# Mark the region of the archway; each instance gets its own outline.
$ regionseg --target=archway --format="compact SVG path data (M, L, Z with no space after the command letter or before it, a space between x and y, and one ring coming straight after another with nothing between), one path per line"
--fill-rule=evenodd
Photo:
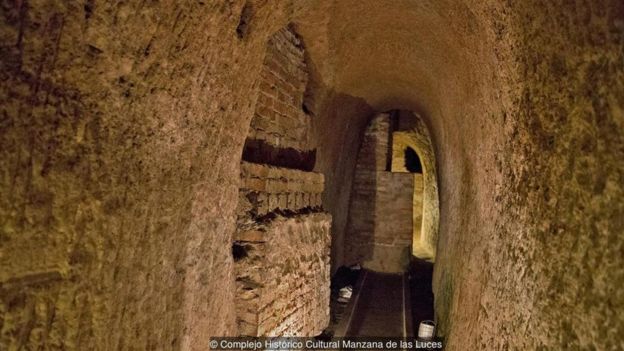
M410 111L404 110L394 111L394 115L397 120L396 129L392 134L392 172L409 172L414 174L413 217L413 236L411 253L415 257L433 262L436 256L439 221L439 203L436 166L433 146L429 132L421 116Z
M383 272L401 272L406 270L412 256L432 262L435 258L439 218L439 205L434 153L428 130L420 116L409 111L394 110L374 116L364 134L359 151L352 191L347 230L346 251L346 263L351 264L361 264L370 269Z

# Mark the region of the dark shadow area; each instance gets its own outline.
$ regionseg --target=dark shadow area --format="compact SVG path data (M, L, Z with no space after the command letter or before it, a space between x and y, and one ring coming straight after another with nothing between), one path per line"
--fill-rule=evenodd
M309 172L313 170L316 162L316 149L313 150L303 151L292 148L282 148L271 145L263 140L251 139L247 139L245 143L242 156L242 160L247 162L272 165L270 166L289 168Z
M339 293L340 289L350 286L354 288L361 274L361 269L353 269L352 267L340 266L331 279L330 304L330 322L328 326L321 335L317 336L318 339L324 340L328 340L332 338L343 319L345 315L345 310L348 304L339 302Z
M233 257L235 262L239 261L244 258L248 256L247 252L247 248L245 246L235 242L232 247L232 251Z
M334 275L331 280L331 290L336 292L342 288L348 286L354 286L357 281L361 271L360 269L354 269L344 266L340 266Z
M236 33L239 39L244 39L248 33L249 29L250 22L253 15L253 9L251 3L246 3L243 8L240 15L239 23L236 29Z
M422 173L423 171L421 161L418 155L415 150L414 151L411 147L407 147L404 152L405 154L405 166L408 171L412 173Z
M434 320L434 296L432 290L433 263L413 257L412 258L408 272L410 285L412 315L413 321L414 335L417 335L420 322L424 320Z

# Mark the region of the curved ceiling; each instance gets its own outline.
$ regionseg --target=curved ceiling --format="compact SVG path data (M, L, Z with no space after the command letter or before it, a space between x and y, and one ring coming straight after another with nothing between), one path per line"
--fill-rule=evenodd
M495 57L490 33L485 31L486 26L478 21L489 21L492 13L485 5L468 6L463 2L439 1L377 0L373 1L342 0L333 2L319 2L315 4L315 15L306 17L305 21L298 25L312 60L321 72L323 79L337 91L365 99L374 109L383 110L394 108L412 109L432 118L454 102L464 101L476 92L474 86L492 77L491 63ZM474 11L490 13L485 15L477 16ZM448 101L449 97L456 101Z

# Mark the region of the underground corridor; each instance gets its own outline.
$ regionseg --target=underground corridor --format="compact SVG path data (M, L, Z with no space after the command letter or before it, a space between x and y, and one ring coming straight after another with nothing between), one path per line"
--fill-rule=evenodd
M258 341L306 341L315 346L264 344L256 349L606 350L624 350L624 4L619 0L481 0L239 0L117 1L6 0L0 6L0 351L43 350L241 350Z

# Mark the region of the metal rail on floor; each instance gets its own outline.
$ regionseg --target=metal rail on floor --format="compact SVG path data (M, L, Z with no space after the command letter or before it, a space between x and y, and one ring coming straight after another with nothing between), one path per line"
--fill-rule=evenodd
M404 338L412 338L414 335L412 312L411 297L409 277L408 273L403 273L403 305L404 327Z

